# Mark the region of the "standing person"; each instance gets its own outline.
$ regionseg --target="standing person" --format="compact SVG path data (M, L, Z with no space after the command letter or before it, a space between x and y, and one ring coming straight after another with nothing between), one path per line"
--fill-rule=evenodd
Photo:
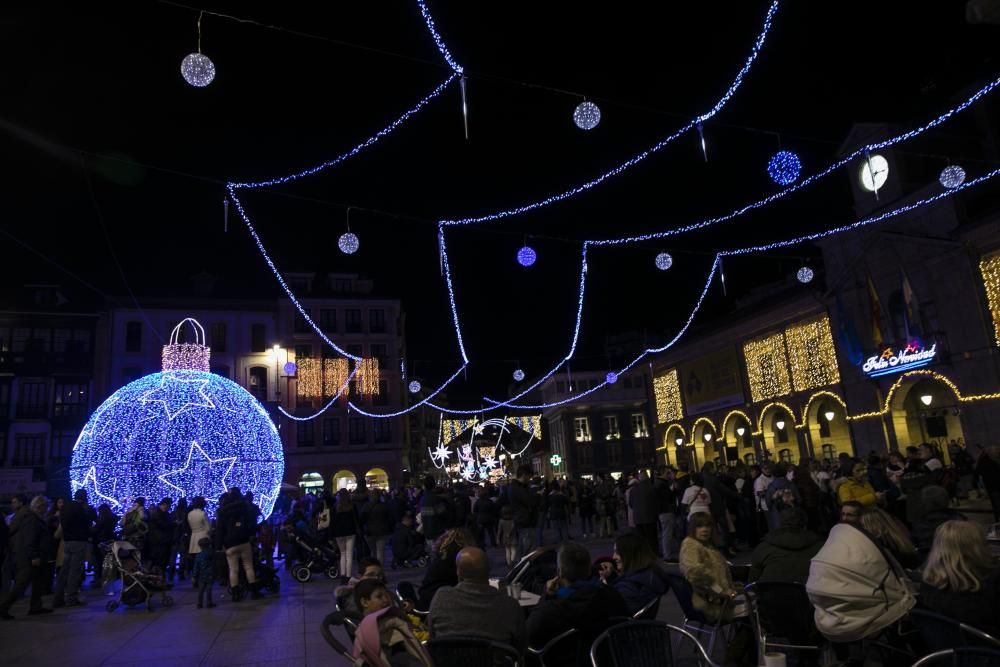
M561 543L570 538L568 527L569 499L557 483L553 482L551 486L551 490L548 497L548 517L552 523L557 535L557 543Z
M630 507L636 530L648 541L651 551L655 554L658 548L657 539L657 525L659 510L657 494L645 471L639 471L636 484L632 486L629 498Z
M721 549L724 555L731 557L733 554L731 550L732 538L727 511L727 502L731 500L738 500L739 496L735 490L726 486L719 478L715 464L707 461L702 467L702 475L704 487L710 496L710 512L718 524L722 542Z
M848 501L856 501L867 507L874 507L877 503L881 494L877 494L872 485L868 480L868 465L859 461L852 467L852 476L838 487L837 495L842 505Z
M581 521L581 529L583 539L596 537L594 523L594 519L596 511L595 506L595 495L589 480L584 480L577 493L579 514Z
M508 487L509 501L518 535L518 550L516 560L531 552L534 548L534 530L537 519L536 515L538 503L537 498L529 486L532 470L529 465L521 465L517 470L516 477Z
M821 519L821 510L822 492L812 475L811 467L809 462L803 461L799 466L795 468L794 483L798 490L801 501L801 508L806 512L808 528L813 531L820 531Z
M488 489L484 487L478 490L478 498L473 510L478 541L485 548L487 544L487 537L491 546L496 547L497 543L496 533L498 517L498 510L496 505L489 495Z
M1000 466L980 444L971 445L973 452L976 456L973 479L973 488L977 488L981 482L989 497L993 512L995 522L1000 522Z
M146 498L142 497L136 497L133 501L132 505L122 518L122 535L124 540L129 542L141 552L145 550L145 538L148 531L148 526L147 522L148 516L145 509Z
M762 534L766 532L769 526L768 517L771 503L767 495L767 489L774 480L773 471L773 467L770 462L766 462L760 466L760 474L754 479L754 492L756 500L756 507L758 515L758 534Z
M18 600L30 584L32 589L28 615L35 615L51 613L52 609L42 607L42 597L45 586L46 569L45 563L54 557L52 538L44 517L47 504L46 497L37 496L31 500L28 512L16 514L10 525L11 541L11 549L15 567L15 581L13 586L0 600L0 620L12 620L13 616L9 614L10 607Z
M15 562L13 551L13 534L16 525L24 521L26 516L30 511L27 497L22 494L16 494L11 499L11 515L4 518L8 536L6 553L0 567L0 595L6 593L11 587L15 578L14 568Z
M239 571L241 564L253 599L259 599L261 595L256 584L255 567L251 545L256 533L255 513L245 500L237 487L233 487L220 505L217 516L218 539L224 549L229 572L229 585L233 601L238 601L242 597L239 590Z
M189 565L193 564L193 561L197 554L201 552L200 542L202 538L209 537L210 531L210 525L206 514L204 510L206 503L204 497L198 496L191 500L191 509L188 513L186 519L189 529L190 537L187 549L188 555L186 559Z
M768 520L768 531L779 529L781 522L781 512L790 507L797 507L801 505L801 498L798 488L794 483L795 469L781 461L773 466L774 480L768 485L766 494L769 505Z
M375 559L382 563L384 557L385 547L393 531L393 516L390 508L382 499L382 491L375 489L371 491L369 500L362 510L361 517L364 527L365 539Z
M208 537L201 537L198 543L199 553L195 556L192 575L195 584L198 588L198 597L197 608L202 609L207 595L207 607L212 608L216 606L212 599L212 587L214 579L214 566L215 554L212 548L212 540Z
M55 584L53 607L81 606L86 603L79 598L79 591L83 577L84 563L93 524L96 518L94 511L87 503L87 490L79 489L74 495L74 499L65 505L60 516L60 521L64 543L64 561Z
M169 560L172 568L176 570L179 579L184 580L187 575L187 554L189 549L190 529L187 519L187 514L189 510L187 498L181 497L173 512L172 519L174 526L174 541ZM180 562L176 563L179 557Z
M510 505L501 508L500 519L498 529L498 536L500 543L505 548L505 562L508 567L513 566L518 558L518 534L513 519L513 515Z
M358 530L358 519L350 496L344 488L336 493L336 507L331 520L332 533L337 543L340 554L340 566L341 584L346 585L352 575L355 541Z
M172 503L171 498L164 498L151 510L148 523L149 529L147 534L148 552L147 559L152 563L152 571L165 575L172 547L174 535L174 527L170 510Z
M691 483L685 491L681 501L682 505L687 508L687 519L696 513L706 513L711 515L711 496L704 486L703 476L699 473L696 473L691 476Z

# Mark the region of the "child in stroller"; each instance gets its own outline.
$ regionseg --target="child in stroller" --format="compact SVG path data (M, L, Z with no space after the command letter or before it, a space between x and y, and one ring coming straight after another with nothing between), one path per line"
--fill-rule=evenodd
M165 582L162 576L149 573L142 568L142 554L132 543L125 541L115 541L111 547L111 554L116 568L120 574L122 587L118 599L107 601L106 610L111 613L121 604L131 607L144 603L151 612L153 608L153 597L155 592L161 593L163 606L168 607L173 604L173 599L167 592L172 588L172 584Z
M335 544L314 538L303 531L286 522L285 531L296 554L296 563L292 568L292 576L298 581L304 583L311 579L313 571L324 571L330 579L336 579L340 576L339 567L340 554Z

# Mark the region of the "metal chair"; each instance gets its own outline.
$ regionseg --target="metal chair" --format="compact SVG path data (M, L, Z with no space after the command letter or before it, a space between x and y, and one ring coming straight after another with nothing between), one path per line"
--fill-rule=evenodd
M814 651L821 654L830 648L829 644L816 628L814 620L814 609L803 584L795 582L755 582L745 587L752 625L757 638L758 654L762 661L763 654L771 648L792 649L798 651Z
M682 629L687 632L696 635L707 635L709 638L707 647L703 647L711 657L714 653L716 638L726 623L721 619L714 624L698 610L693 606L693 590L689 582L680 573L667 571L665 575L681 607L684 614Z
M409 601L413 606L413 613L421 617L427 616L430 610L422 610L417 608L419 601L419 595L414 585L410 582L399 582L395 590L397 597L402 601Z
M657 616L661 600L661 596L657 596L633 614L631 618L635 620L654 620Z
M1000 639L993 636L979 629L943 615L921 609L912 609L907 618L918 630L928 651L933 652L956 648L978 646L1000 649Z
M661 621L649 620L633 620L613 626L599 635L591 646L590 657L592 667L674 667L675 663L672 636L677 635L680 642L688 638L695 646L702 664L708 667L716 667L705 650L693 635L684 630ZM600 663L598 653L602 653Z
M461 637L449 637L428 640L425 646L436 667L523 667L523 662L517 650L510 645L481 638Z
M321 621L320 632L322 636L328 644L352 665L354 664L354 659L352 651L345 646L334 637L331 629L338 626L344 625L344 620L341 612L331 612Z
M528 646L528 652L536 658L542 667L547 667L546 656L550 656L554 652L561 655L570 654L578 658L567 663L562 661L558 664L580 664L581 658L585 660L589 646L585 645L580 634L575 628L571 628L548 641L544 646L538 649Z
M1000 650L976 647L962 647L939 651L927 655L914 662L912 667L932 667L938 665L942 667L994 667L1000 664Z
M341 606L341 599L337 598L335 602L337 612L340 616L340 622L344 627L349 639L353 642L355 638L358 624L358 622L350 617Z

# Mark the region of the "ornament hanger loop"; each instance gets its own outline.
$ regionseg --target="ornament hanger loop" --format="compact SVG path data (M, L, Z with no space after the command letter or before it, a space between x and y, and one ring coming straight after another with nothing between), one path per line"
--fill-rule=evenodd
M195 344L204 346L207 342L207 338L203 328L198 321L193 318L186 318L175 326L171 333L169 341L170 345L175 345L179 343L180 332L184 324L190 323L195 332Z

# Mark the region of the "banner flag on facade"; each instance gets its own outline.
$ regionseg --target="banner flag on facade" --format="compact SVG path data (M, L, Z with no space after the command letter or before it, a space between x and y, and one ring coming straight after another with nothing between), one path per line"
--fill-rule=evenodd
M838 338L842 351L850 362L856 365L861 364L864 360L864 352L858 335L854 325L848 316L839 291L836 296L836 314Z
M882 307L876 289L869 273L867 279L870 313L870 330L872 343L875 348L880 349L885 346L885 335L883 325L884 320Z
M905 270L901 266L902 282L902 292L904 303L904 326L908 343L913 337L922 338L921 316L919 308L919 303L915 295Z

